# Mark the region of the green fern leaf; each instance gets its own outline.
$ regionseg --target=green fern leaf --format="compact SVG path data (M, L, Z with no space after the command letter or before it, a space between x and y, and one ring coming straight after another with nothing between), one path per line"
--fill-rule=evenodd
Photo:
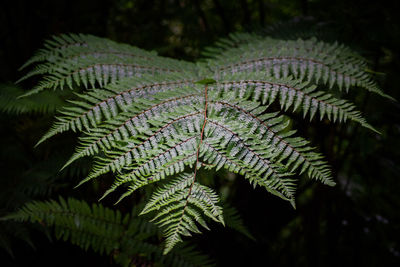
M188 62L181 61L160 57L154 54L141 49L122 44L115 43L109 40L88 35L63 35L47 42L47 48L42 50L24 65L23 68L33 63L44 62L37 65L35 69L24 76L18 82L22 81L35 75L45 75L42 81L34 88L22 96L26 96L37 93L45 89L62 89L66 87L73 89L73 87L82 85L86 88L94 88L97 84L102 87L110 83L114 83L119 80L125 77L142 76L143 74L182 73L193 72L195 66Z
M208 230L206 221L202 219L201 213L217 222L224 223L222 213L222 208L217 205L219 199L212 189L194 182L195 174L183 174L177 179L154 193L150 200L146 205L142 212L144 214L154 211L159 211L152 221L164 228L164 232L166 237L166 245L163 254L167 254L177 243L182 241L181 236L190 236L191 232L200 233L198 228L196 222Z
M44 77L28 95L46 89L70 88L80 90L69 102L70 106L61 109L51 130L39 140L39 144L56 134L70 130L82 133L77 150L64 167L84 156L95 156L93 168L89 174L79 185L109 172L115 173L115 179L102 198L120 188L125 190L118 201L147 185L158 182L165 182L165 186L156 190L142 213L157 212L154 219L164 231L166 241L165 254L186 236L200 232L199 224L207 229L207 218L223 223L222 210L218 205L218 197L211 189L200 184L195 174L202 169L224 169L242 175L254 186L261 186L271 193L287 200L295 207L295 194L298 177L302 174L331 186L335 185L330 169L323 156L315 151L306 139L296 136L296 130L292 128L291 119L281 113L302 112L304 119L311 120L317 116L322 120L340 123L351 120L376 132L351 102L333 96L340 94L328 93L327 89L345 94L350 89L360 87L388 98L377 85L368 69L367 61L344 45L324 42L311 38L292 40L277 40L259 35L242 33L221 40L206 52L208 58L197 64L164 58L137 48L88 35L61 35L48 42L24 67L34 64L38 65L22 79L37 75Z
M344 85L347 91L352 86L362 87L370 91L391 99L391 97L385 94L380 90L367 71L366 62L359 57L353 56L345 47L334 44L333 45L317 41L316 39L291 41L284 41L266 38L266 39L253 41L239 47L226 50L213 60L208 61L208 65L215 71L216 81L228 74L233 74L247 72L256 72L263 71L277 78L285 78L291 75L302 81L309 81L313 80L317 82L322 78L323 83L327 85L331 88L335 85L341 89Z
M62 116L57 117L57 122L55 122L50 131L43 136L37 144L38 145L56 134L61 133L70 129L74 131L81 131L85 130L89 131L105 120L109 120L115 117L120 113L127 110L138 98L149 97L159 92L176 90L181 87L186 86L192 83L189 76L183 79L182 75L178 77L175 75L161 75L158 79L152 76L145 76L141 78L130 78L116 85L111 85L101 90L92 91L85 94L78 94L80 100L70 101L74 105L63 109L60 112ZM142 108L150 104L142 100Z
M345 121L349 119L361 124L362 126L379 133L375 128L368 124L359 111L355 110L355 106L345 100L337 99L331 95L317 90L316 86L308 83L300 82L290 77L278 79L262 74L256 73L247 75L235 75L228 77L224 77L224 80L218 83L215 88L222 92L226 93L232 91L236 96L243 97L248 97L250 94L253 101L261 101L262 104L271 104L275 101L279 102L282 110L287 111L291 106L295 112L301 106L305 117L308 113L311 120L318 111L321 120L326 117L334 122L339 118L339 122Z
M18 211L0 219L24 222L40 223L44 227L54 230L54 234L57 239L67 240L73 244L78 246L85 250L92 249L96 252L102 254L112 255L117 263L123 266L130 266L133 261L144 261L150 264L157 264L179 266L210 266L211 262L207 257L197 252L193 252L193 248L186 246L181 246L172 253L166 256L162 256L162 250L156 245L152 244L151 237L157 235L158 231L155 225L137 216L139 209L134 208L130 214L124 215L118 211L111 210L99 204L94 204L90 206L85 202L70 198L67 201L60 197L59 201L36 201L28 203Z

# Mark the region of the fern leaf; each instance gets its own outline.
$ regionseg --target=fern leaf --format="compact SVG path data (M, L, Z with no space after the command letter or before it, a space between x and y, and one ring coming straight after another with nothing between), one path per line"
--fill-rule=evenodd
M232 48L238 47L239 45L246 44L250 42L256 42L263 38L260 36L248 33L232 33L230 34L229 34L228 38L221 38L215 42L212 46L205 47L203 51L202 50L202 55L206 58L214 58L218 56L224 52L225 51Z
M59 201L36 201L28 203L18 211L14 213L2 218L2 220L12 220L16 221L38 223L47 228L54 229L54 233L57 239L62 239L78 246L86 250L90 248L96 252L102 254L112 255L116 261L123 266L130 266L132 262L143 261L153 264L160 264L178 266L209 266L211 262L206 256L194 251L191 247L183 246L179 247L168 255L162 256L162 250L156 245L151 243L151 238L156 235L158 231L154 224L149 223L144 219L137 217L138 210L134 208L131 214L124 215L118 211L111 210L99 204L94 204L90 206L85 202L70 198L67 200L59 197Z
M287 125L284 121L282 115L280 118L273 113L265 113L265 108L256 103L233 98L234 99L222 99L215 101L215 105L214 109L221 113L230 112L230 118L235 118L239 121L243 128L248 129L248 132L257 135L256 140L263 140L267 146L273 147L275 157L279 157L280 162L286 159L286 166L291 168L291 172L303 165L308 167L303 171L308 170L309 177L317 179L326 184L330 185L334 185L328 166L325 162L321 161L322 157L318 154L312 151L313 149L307 146L308 142L302 138L298 138L293 137L295 132L286 130Z
M147 125L149 120L153 120L165 112L171 112L181 105L188 105L199 98L197 92L186 88L184 92L177 90L155 96L153 100L147 100L142 104L141 99L137 99L134 106L129 107L126 112L121 113L113 119L103 123L101 128L94 128L89 131L91 132L86 132L86 136L80 138L80 146L75 153L63 168L67 166L74 161L84 156L89 156L97 154L99 150L105 150L111 148L115 143L115 141L121 141L137 134L139 132L135 129ZM135 107L140 105L140 108Z
M172 140L173 143L173 134L175 138L179 138L179 128L175 128L177 124L181 124L188 128L186 130L193 132L195 128L199 128L199 117L201 112L195 110L195 105L189 108L165 114L157 121L153 120L154 130L144 128L142 131L143 136L136 135L136 138L131 138L127 145L120 147L119 151L114 152L109 154L108 158L100 159L90 175L81 182L78 186L87 181L112 170L119 170L125 166L132 164L132 162L142 163L148 157L151 159L160 152L159 148L161 140ZM181 143L179 142L171 147L178 146L178 154L180 149L186 150L184 146L177 145ZM148 171L148 165L140 166ZM151 160L148 164L155 164ZM186 141L192 140L191 138L187 138Z
M234 207L230 205L225 204L223 207L223 213L224 219L226 226L235 230L240 233L241 233L250 239L256 242L256 238L253 236L245 225L237 209Z
M161 75L157 78L152 76L146 76L139 79L135 78L129 78L115 85L111 85L102 90L91 91L86 94L78 94L80 100L70 101L74 105L63 109L60 112L62 116L57 117L57 122L54 123L52 127L40 140L37 144L38 145L54 135L68 130L79 131L85 130L89 131L100 123L105 120L109 120L115 117L120 113L127 110L133 104L146 108L151 104L143 100L139 103L135 103L138 98L149 97L160 92L176 90L181 87L186 86L191 83L189 76L184 80L182 76L170 75ZM131 109L130 112L136 112Z
M193 233L200 233L196 222L207 229L206 221L202 217L201 213L212 219L223 224L222 208L217 205L219 199L212 189L194 182L194 173L179 176L176 180L161 188L154 193L142 212L144 214L153 211L159 211L152 221L164 228L166 242L164 254L167 254L177 243L182 241L181 236L189 236Z
M128 172L127 174L119 175L111 187L102 197L103 198L123 184L128 183L130 184L129 189L119 199L117 203L134 192L137 189L146 185L160 180L177 173L183 172L186 165L193 166L196 160L196 152L192 152L196 150L196 144L194 136L166 147L162 150L160 149L162 152L154 156L147 157L145 158L137 164L125 168Z
M369 74L366 70L366 63L359 57L352 57L343 46L333 45L321 42L317 42L314 38L310 40L284 41L269 39L249 43L242 47L230 49L218 56L216 60L209 61L209 65L214 69L216 80L229 74L248 72L257 72L262 71L277 78L285 78L292 74L297 79L305 81L313 80L317 82L322 79L323 84L328 85L331 89L334 85L339 88L349 90L350 86L356 86L361 87L385 97L391 98L380 90Z
M109 210L100 205L94 205L91 209L86 203L71 199L65 200L60 197L59 203L55 201L39 202L38 201L29 203L22 208L19 212L8 216L5 218L20 221L38 222L49 227L55 227L55 234L58 239L65 238L70 238L71 242L85 249L91 248L95 251L101 253L109 253L115 248L113 242L117 241L123 233L124 229L122 223L127 221L127 217L123 218L120 213Z
M326 118L334 122L344 122L348 119L361 124L362 126L379 133L376 129L372 126L362 117L360 112L356 110L354 105L344 100L338 99L331 95L318 90L316 86L309 83L300 82L290 77L286 78L277 79L273 77L258 73L251 75L235 75L225 78L215 86L216 90L226 93L230 92L234 92L236 97L244 98L249 97L254 101L259 101L263 104L271 105L275 100L281 105L281 109L286 111L293 106L293 112L302 107L304 117L309 114L310 120L318 113L321 119Z
M268 150L264 147L255 148L255 143L251 144L247 143L240 143L239 148L229 152L231 146L221 146L220 142L212 139L206 139L203 146L202 144L201 154L202 158L207 162L214 165L223 167L230 171L244 175L254 187L258 185L263 187L269 192L285 200L290 201L294 207L294 202L295 180L289 178L292 174L287 171L282 165L276 165L267 158L274 156L270 154L264 155Z
M90 35L78 34L62 34L58 36L54 36L52 39L45 41L45 48L40 50L19 69L23 69L32 64L45 61L53 62L61 55L67 55L71 57L83 57L89 53L93 55L112 54L120 56L140 57L149 58L156 56L156 53L146 51L125 45L121 45L107 39Z
M37 114L46 114L55 112L56 109L62 107L65 103L62 99L60 95L47 92L43 92L42 94L28 98L22 99L17 98L24 92L23 89L18 86L11 84L0 84L0 111L6 113L15 115L36 113Z
M186 236L200 232L199 224L207 229L206 217L223 223L221 208L217 205L218 197L211 189L201 185L196 180L196 173L203 167L216 170L223 168L242 175L254 186L261 186L271 193L289 201L295 207L295 192L298 176L302 174L328 185L334 185L330 169L323 157L312 148L307 140L296 135L287 116L278 115L282 112L300 112L311 121L314 117L340 123L350 120L377 132L362 116L353 103L320 89L328 88L345 93L351 88L360 87L388 98L373 80L366 60L348 48L337 43L326 43L313 38L293 40L279 40L242 32L221 40L206 53L209 58L197 64L164 58L137 48L87 35L61 35L46 43L46 47L33 57L26 65L38 65L22 79L37 75L45 76L29 94L45 89L67 88L85 90L69 101L70 105L61 111L52 129L38 143L56 134L69 130L83 132L77 150L64 167L84 156L96 156L93 169L79 185L109 172L115 173L115 179L102 198L122 187L126 190L118 201L142 187L155 182L165 182L165 186L155 192L142 213L157 212L154 219L163 230L167 242L163 253L167 253ZM188 172L189 168L193 169L193 175ZM129 246L136 246L133 240ZM172 176L179 177L168 181Z
M27 62L26 66L36 62L45 62L36 66L34 70L30 72L20 79L19 82L35 75L45 75L44 79L34 88L22 96L26 96L37 93L45 89L62 89L66 87L73 89L73 87L82 85L86 88L93 88L97 85L102 87L110 83L113 83L126 77L141 76L144 74L180 73L193 72L194 68L194 64L176 60L160 57L141 49L122 44L118 44L109 40L92 36L73 36L63 35L53 42L48 42L48 48L40 51L40 53Z

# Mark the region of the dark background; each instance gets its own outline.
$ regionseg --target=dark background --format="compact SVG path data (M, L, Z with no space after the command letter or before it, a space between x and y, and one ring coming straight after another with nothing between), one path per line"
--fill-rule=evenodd
M298 125L300 135L309 137L332 165L337 185L333 189L302 178L297 195L298 208L294 211L290 205L260 189L254 190L243 178L231 181L229 200L240 212L249 230L256 238L255 242L233 231L216 225L213 230L193 239L199 249L213 258L219 266L400 266L400 179L400 104L361 91L349 95L371 124L381 131L381 136L352 124L341 126L315 121ZM400 36L400 1L326 0L207 0L162 0L158 1L140 0L47 0L25 1L3 1L0 5L0 83L13 82L24 74L16 70L41 47L45 39L60 33L88 33L158 52L162 55L191 60L198 59L203 48L231 32L265 27L277 22L310 15L316 21L328 24L339 40L357 48L370 61L372 70L384 73L376 77L385 92L400 100L399 58ZM16 116L1 114L0 194L2 215L14 210L33 197L25 190L26 183L35 183L53 188L35 199L45 199L71 195L89 201L95 201L101 193L94 188L72 190L76 182L63 177L55 184L52 179L44 181L29 174L54 166L55 171L67 157L58 154L71 155L72 148L60 145L68 135L58 138L58 146L50 144L34 150L33 145L50 125L52 118L35 115ZM0 249L0 266L70 266L109 266L113 263L109 257L87 252L62 241L50 241L40 232L29 230L35 250L9 232L15 229L4 226L0 232L11 246L13 257L5 250ZM33 79L21 84L27 90L37 81Z

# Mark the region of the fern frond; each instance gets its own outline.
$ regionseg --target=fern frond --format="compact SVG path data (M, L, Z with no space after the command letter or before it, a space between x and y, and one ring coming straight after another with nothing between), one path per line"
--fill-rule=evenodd
M166 243L164 253L169 252L185 236L200 232L197 223L207 228L205 216L223 223L221 208L217 204L219 199L214 192L196 181L196 173L203 167L216 170L223 168L242 175L254 186L260 186L295 205L295 192L298 176L304 173L309 177L331 186L335 185L328 164L306 139L296 136L296 131L291 128L290 118L279 113L301 111L310 122L319 113L319 118L340 123L350 120L377 132L362 116L352 102L338 98L339 92L329 93L320 89L331 88L346 92L351 88L360 87L388 98L372 79L365 59L343 45L321 42L314 38L303 40L279 40L252 34L233 34L227 39L223 39L207 52L209 58L204 62L196 64L168 59L125 45L86 35L64 35L46 43L46 47L26 64L42 63L25 77L44 73L44 78L30 94L45 88L83 87L92 89L81 92L60 113L54 126L38 143L54 135L68 130L83 132L76 151L64 167L84 156L96 156L91 172L78 186L111 171L117 176L102 198L122 187L126 191L120 196L119 201L142 187L155 182L165 182L165 186L155 192L142 213L158 211L154 219L165 231ZM188 168L193 169L194 174L188 174ZM171 176L178 177L168 181Z
M232 130L222 124L210 121L211 127L211 131L216 131L218 135L222 135L223 141L213 138L205 139L201 149L201 155L204 160L209 163L215 165L217 169L223 166L230 171L242 174L255 186L261 186L271 193L291 202L294 206L295 179L288 178L293 175L283 165L275 164L273 160L277 157L277 153L273 153L272 149L264 143L258 143L253 140L244 140L239 136L242 134L241 129ZM209 129L205 129L207 134Z
M225 93L234 92L236 97L244 98L249 97L254 101L259 101L264 105L269 105L278 100L282 110L286 111L292 107L293 112L301 108L303 112L303 116L309 115L311 121L315 115L319 113L321 121L325 116L328 120L341 123L349 119L361 124L361 125L378 133L380 133L373 127L362 117L360 112L356 110L354 105L345 100L335 98L330 94L317 90L316 86L309 82L301 82L290 77L278 79L261 73L256 73L247 75L239 74L226 77L217 83L214 87L219 91Z
M13 84L0 84L0 111L6 113L15 115L26 114L46 114L55 112L55 110L62 107L65 103L62 99L60 95L48 92L44 92L39 95L30 97L31 98L19 99L18 97L25 92L23 89Z
M270 182L259 181L260 172L250 176L250 181L264 186L278 195L290 200L294 198L294 179L281 179L283 174L278 174L273 162L275 158L280 162L286 161L286 165L291 167L291 172L302 166L301 172L307 172L310 177L318 179L327 184L333 185L330 175L330 171L325 162L321 161L321 156L313 152L311 148L306 146L308 142L300 138L291 137L295 132L280 134L286 127L282 117L277 117L273 114L265 114L260 116L265 110L256 103L239 99L241 98L225 100L215 97L210 99L210 120L206 128L206 132L213 132L209 135L223 137L226 141L218 140L223 143L222 147L229 145L235 146L237 141L244 146L249 155L263 161L266 166L264 170L266 175L262 180L267 180L269 176L274 176ZM200 129L199 123L202 112L186 106L177 113L177 109L170 113L162 113L161 117L153 116L153 121L157 120L149 129L145 127L142 133L136 131L127 139L118 134L119 127L110 127L112 133L117 133L118 140L125 140L120 148L111 152L106 152L107 157L99 158L91 174L79 184L81 184L109 171L122 171L110 189L106 192L104 197L126 182L130 184L129 190L121 198L125 197L143 185L162 179L166 176L183 171L185 165L192 165L194 161L194 144L180 152L182 144L195 139L193 134ZM166 136L163 132L182 120L185 124L175 126L184 126L184 130L174 129L172 133L166 133L170 140L164 143L159 137ZM104 147L109 150L117 144L116 140L103 139L111 135L103 133L102 131L100 139L95 137L97 143L101 138L105 142ZM238 123L234 125L224 119L227 115L226 110L230 111L230 118L238 117ZM239 136L249 136L249 132L254 134L246 144ZM193 124L186 120L193 116L198 123ZM263 147L257 143L260 138L266 143ZM244 160L240 165L248 165L251 160ZM253 164L250 168L243 166L248 172L252 172ZM239 160L248 156L244 153L240 154ZM135 125L134 129L140 129L139 125ZM264 166L260 163L257 170ZM219 167L215 162L208 162ZM283 194L276 193L283 189ZM254 112L246 111L247 107ZM224 111L220 112L222 105ZM145 123L148 119L142 119ZM73 155L73 159L78 157ZM286 174L291 176L290 172ZM198 106L197 110L201 110Z
M185 166L189 165L191 167L193 166L196 160L196 153L194 152L196 148L196 140L194 136L192 136L180 142L164 146L160 146L158 154L143 158L137 163L125 168L128 172L127 174L119 175L115 180L113 184L102 197L103 198L123 184L129 183L129 187L126 193L121 196L117 202L117 203L134 192L137 189L146 185L157 181L171 175L179 173L184 171Z
M105 89L90 91L85 94L78 94L79 100L70 101L74 106L66 107L60 111L61 116L56 117L57 121L53 125L51 129L43 136L37 144L38 145L49 138L57 134L68 130L79 131L85 130L89 131L94 128L103 121L112 119L120 113L124 111L135 112L135 108L128 108L133 105L146 109L151 105L151 101L146 99L155 94L166 91L171 91L176 94L175 90L193 83L192 81L193 77L188 75L160 75L158 76L146 76L139 78L128 78L115 85L108 85ZM137 99L141 99L141 102L135 103ZM140 109L136 108L136 111Z
M252 42L256 42L262 39L262 37L261 36L243 32L239 32L235 33L230 33L228 37L226 38L221 38L216 41L212 46L205 47L203 51L202 50L202 55L206 58L214 58L226 51L226 50L237 47L241 45L246 44Z
M138 139L134 137L125 140L120 148L106 152L107 157L98 159L97 164L90 175L80 183L85 182L109 171L122 171L106 195L113 191L119 186L125 183L131 183L130 189L122 197L126 196L138 188L151 182L158 181L168 175L183 171L185 164L193 165L195 150L195 135L200 129L200 111L193 113L194 109L182 109L182 116L177 116L176 112L163 114L163 118L151 126L156 126L146 134ZM279 182L283 174L279 174L270 160L280 155L281 158L290 156L290 152L282 153L284 147L280 146L273 153L269 142L262 146L255 142L260 136L255 135L245 139L239 137L251 132L251 127L244 127L240 122L234 125L215 116L210 109L210 119L205 132L218 137L220 142L227 146L232 146L236 145L243 146L243 153L235 153L240 155L239 160L243 160L242 165L248 165L253 156L262 162L257 169L264 168L265 174L264 181L272 175L274 183L262 181L257 183L268 187L272 185L273 190L283 190L287 198L293 199L292 180L287 179L284 183ZM275 118L270 120L271 127L275 126L275 130L285 128ZM162 133L172 126L178 127L171 132ZM166 141L159 140L161 136L171 138ZM306 152L306 149L297 148L298 152ZM309 155L305 155L303 160L309 160ZM253 169L252 165L245 169ZM252 177L257 181L259 177Z
M210 260L205 256L195 251L190 247L184 246L177 249L172 253L166 256L162 256L162 251L158 246L151 243L149 239L158 233L157 228L152 224L141 218L137 217L138 210L134 208L131 214L124 215L118 211L114 211L99 204L94 204L90 206L85 202L70 198L67 201L60 197L58 202L53 200L47 201L36 201L28 203L18 211L14 213L2 218L2 220L12 220L22 222L27 222L38 223L47 228L54 229L54 233L57 239L68 241L86 250L90 248L96 252L102 254L112 255L116 261L123 266L131 266L132 262L143 261L154 264L163 264L174 263L174 266L210 266Z
M202 213L217 222L224 224L221 207L217 205L219 199L213 190L205 186L199 184L194 181L194 173L190 174L184 174L164 187L156 191L152 196L150 200L146 205L142 212L144 214L154 211L158 211L157 215L153 219L159 226L163 227L166 238L166 242L164 254L167 254L177 243L182 241L181 236L189 236L193 233L201 233L196 222L208 230L206 222L202 217Z
M38 202L38 201L27 203L21 210L14 214L7 216L6 219L12 219L18 221L24 221L37 222L49 227L55 227L55 232L57 239L70 239L71 243L75 244L85 249L91 248L96 252L109 254L115 247L115 242L120 239L124 231L123 225L128 222L129 217L123 217L119 211L115 212L100 205L93 205L92 208L86 203L72 199L65 200L60 197L59 202L54 201Z
M276 153L275 157L279 157L279 162L285 161L285 165L291 168L292 172L303 165L301 173L307 171L309 177L317 179L326 184L331 185L335 184L332 180L329 168L326 162L321 161L322 157L318 154L312 151L311 147L307 146L308 142L302 138L294 137L295 131L291 131L287 130L287 121L285 122L283 117L279 116L275 113L265 113L266 108L257 103L248 101L238 98L231 98L225 97L214 102L216 111L220 114L218 116L228 117L240 123L244 129L247 129L248 133L256 135L255 140L262 140L268 146L273 147L274 153Z
M251 234L249 230L244 223L237 209L231 205L225 204L223 207L223 214L225 223L227 227L231 228L244 235L250 239L256 242L256 238Z
M343 87L347 90L352 86L356 86L361 87L385 97L392 98L382 92L367 71L366 63L361 57L357 57L344 46L319 42L316 39L291 41L285 41L270 39L262 39L264 40L249 43L241 47L229 49L216 57L216 59L209 61L209 65L214 72L216 81L228 74L248 72L257 72L261 71L277 78L285 78L292 74L297 79L304 81L310 81L321 82L331 88L336 85L341 91Z
M62 89L66 87L73 89L73 87L82 85L86 88L94 88L97 84L101 87L127 77L138 76L145 74L179 73L192 72L195 70L194 64L187 62L161 57L149 52L128 45L115 43L109 40L88 35L63 35L52 41L48 41L47 49L42 50L22 67L28 66L33 63L45 61L35 67L35 69L27 74L18 81L19 82L35 75L45 75L41 82L34 88L22 96L27 96L41 91L44 89Z
M196 105L191 105L184 108L180 107L169 113L164 113L159 117L154 117L147 127L137 128L138 134L124 142L122 146L118 147L118 150L109 152L106 158L100 158L92 173L86 178L80 184L112 170L118 170L133 163L147 163L147 157L150 157L148 164L155 164L151 159L162 151L161 144L170 145L174 148L178 149L177 154L178 156L180 149L185 150L187 142L193 139L182 133L180 133L181 129L187 133L194 133L195 129L199 129L200 118L201 112L196 110ZM182 138L185 145L181 146ZM140 169L149 167L139 166Z
M98 128L92 128L89 132L85 132L86 135L80 138L81 142L76 152L66 164L63 168L79 158L86 156L96 155L100 150L110 149L115 143L115 141L120 141L127 139L131 136L135 136L139 132L135 129L148 125L148 121L153 119L166 112L172 112L178 107L184 105L188 105L200 98L197 91L190 88L185 88L181 91L177 90L155 95L151 100L136 99L135 103L124 112L119 114L114 118L107 121Z
M35 63L46 61L52 62L57 60L59 55L68 55L71 57L82 57L89 53L93 55L100 54L116 54L120 56L142 57L148 59L157 55L155 52L149 52L126 45L118 44L108 39L97 37L92 35L78 34L60 34L62 35L52 37L52 39L46 40L44 44L45 48L40 50L19 69L23 69Z

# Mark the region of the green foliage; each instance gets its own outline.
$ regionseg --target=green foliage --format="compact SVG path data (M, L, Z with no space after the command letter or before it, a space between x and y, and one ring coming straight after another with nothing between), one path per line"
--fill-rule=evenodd
M77 93L68 106L61 110L52 128L43 137L39 143L59 133L70 130L82 133L76 152L65 166L84 156L95 156L93 169L79 185L109 172L115 173L115 180L103 197L123 187L125 191L119 201L145 186L165 179L172 180L154 193L142 213L156 212L154 221L163 228L166 241L164 253L168 253L185 236L200 232L197 223L207 229L206 217L223 224L223 213L216 194L212 189L200 184L196 175L201 168L216 169L223 168L242 175L254 186L258 185L295 205L295 190L300 173L331 186L335 185L328 164L306 139L297 136L291 125L291 113L296 114L301 108L305 124L319 114L319 119L342 123L348 119L374 131L351 102L341 99L341 95L352 89L362 88L388 98L379 88L368 71L366 60L343 45L325 43L314 38L284 41L250 34L235 34L219 43L207 52L208 59L196 64L161 57L134 47L87 35L63 35L48 41L43 49L22 67L37 63L36 69L28 73L23 79L39 74L44 76L41 82L25 96L47 89L67 88L80 90L91 89ZM321 89L329 89L333 93L327 93Z
M172 59L160 57L153 52L148 52L141 49L118 43L89 35L76 35L72 34L57 36L45 43L45 48L41 50L25 64L20 68L22 69L32 64L45 61L37 66L31 71L19 80L19 82L35 75L46 75L44 79L32 90L25 95L33 94L48 88L56 89L65 87L74 88L74 81L78 86L82 84L85 88L92 87L97 83L101 86L115 82L125 77L138 76L147 73L156 74L154 73L184 72L185 69L190 70L194 68L193 64Z
M254 241L256 241L256 239L250 232L245 225L237 210L237 209L232 206L224 204L223 209L224 221L227 226L241 233L250 239Z
M1 219L4 220L12 220L22 222L27 222L38 223L47 228L53 228L56 238L71 242L85 250L90 248L96 252L102 254L113 255L115 261L124 266L130 266L133 264L157 264L163 266L210 266L210 260L206 257L196 252L190 247L181 247L172 253L166 256L162 256L162 250L154 242L154 238L157 234L157 229L154 225L139 217L137 217L138 209L134 208L130 214L123 215L119 211L115 211L105 207L100 204L94 204L90 206L85 202L71 198L67 200L60 198L59 201L36 201L28 203L17 212Z
M224 224L221 207L217 205L219 199L216 193L212 189L194 182L195 174L191 173L182 175L179 178L156 191L143 209L142 214L157 210L160 210L157 215L153 220L159 225L165 228L166 244L164 254L168 253L177 243L182 241L180 236L191 236L190 232L201 233L196 224L196 222L203 226L204 228L209 229L206 223L202 217L202 213L217 222Z
M6 113L13 115L30 114L41 114L54 113L57 108L61 107L65 104L59 94L48 92L42 92L41 94L35 95L30 98L22 98L18 99L19 96L24 93L23 89L15 85L11 84L0 84L0 111Z

